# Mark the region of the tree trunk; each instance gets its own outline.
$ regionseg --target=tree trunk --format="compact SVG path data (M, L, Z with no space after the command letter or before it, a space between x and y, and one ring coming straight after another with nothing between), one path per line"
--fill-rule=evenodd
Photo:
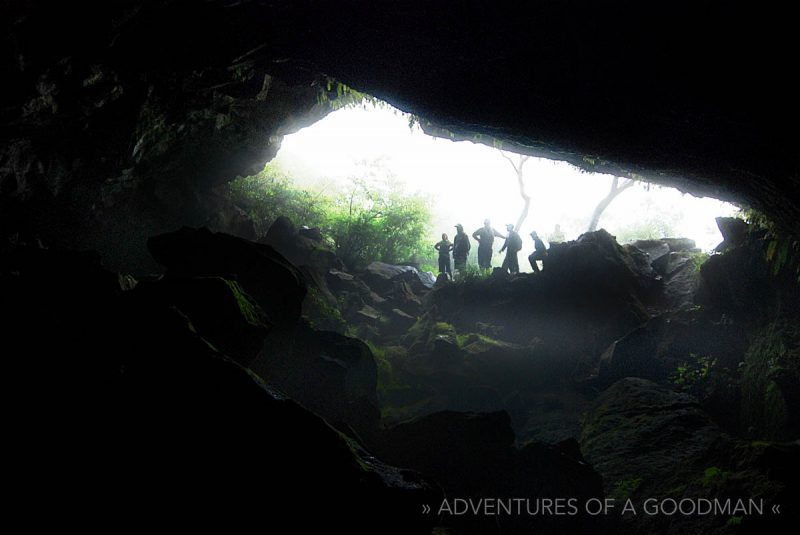
M624 191L634 185L634 180L628 179L621 185L619 185L619 177L614 177L612 181L611 188L608 194L598 204L593 212L587 232L594 232L597 228L601 215L616 197Z
M509 162L516 172L520 195L524 202L522 210L518 218L514 229L518 232L528 215L530 206L531 198L526 192L524 182L523 166L530 156L526 155L519 155L519 160L516 164L511 158L501 151L500 152L501 156Z

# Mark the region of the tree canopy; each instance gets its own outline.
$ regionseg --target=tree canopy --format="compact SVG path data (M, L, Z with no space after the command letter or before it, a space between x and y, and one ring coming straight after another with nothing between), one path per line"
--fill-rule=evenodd
M373 261L397 263L426 259L431 256L427 235L431 219L431 202L425 195L406 193L397 179L384 169L380 161L362 162L358 176L351 176L349 185L329 191L318 191L298 187L289 175L270 163L257 175L237 178L230 183L228 193L230 199L253 219L258 235L264 235L278 216L285 215L296 224L320 228L323 234L330 239L340 257L349 268L360 268Z

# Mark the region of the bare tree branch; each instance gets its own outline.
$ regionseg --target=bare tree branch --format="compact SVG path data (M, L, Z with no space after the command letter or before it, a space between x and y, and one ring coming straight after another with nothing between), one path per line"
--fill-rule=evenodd
M517 163L508 155L501 150L497 149L502 157L508 161L516 173L520 195L524 202L522 210L516 222L515 228L518 232L528 215L530 206L531 198L527 193L525 188L523 167L530 157L529 155L516 155L519 157Z
M620 177L615 176L612 180L609 192L597 205L592 215L587 232L594 232L597 228L601 215L614 199L624 191L634 185L636 181L632 179L627 179L620 186L619 181Z

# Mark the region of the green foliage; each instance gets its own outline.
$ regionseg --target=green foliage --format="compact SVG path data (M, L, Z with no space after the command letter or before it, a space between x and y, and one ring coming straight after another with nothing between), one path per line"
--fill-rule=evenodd
M699 396L703 394L709 378L709 374L717 361L709 356L701 356L691 352L688 360L677 367L676 371L671 378L674 385L676 385L681 391L693 393Z
M273 164L269 164L257 175L237 178L229 184L228 197L253 219L258 236L263 236L278 216L284 215L297 224L320 228L331 241L340 257L349 268L358 269L373 261L393 263L430 258L432 249L428 246L426 238L431 219L430 199L419 194L407 194L395 178L385 171L379 161L363 163L359 176L351 177L350 186L343 191L315 192L297 188L289 176Z
M723 470L715 466L705 468L701 482L703 487L707 488L716 487L723 487L731 476L731 472Z
M793 272L798 283L800 283L800 239L789 234L765 214L753 209L743 209L741 214L747 222L756 228L766 230L766 239L765 258L771 267L773 275L777 276L784 272Z
M327 106L334 111L346 108L359 107L366 108L369 104L373 107L389 107L387 103L369 95L358 91L332 78L328 77L320 87L317 96L318 104Z
M241 314L249 324L259 327L266 327L267 320L263 312L242 289L237 282L224 279L222 279L228 287L237 304Z
M708 253L702 252L697 253L691 253L691 261L693 262L695 270L699 271L702 265L707 261L710 256Z
M618 243L628 243L636 240L657 239L676 235L676 225L675 216L671 217L666 214L653 214L646 217L615 231Z
M327 214L327 226L335 244L337 253L348 267L359 268L377 260L388 263L396 263L430 255L425 239L431 219L430 201L419 194L409 195L403 192L399 183L391 176L379 177L369 173L365 178L353 177L348 191L334 199Z
M632 478L624 480L617 481L614 485L609 497L618 502L623 502L629 499L638 488L642 482L642 478Z
M487 279L490 275L492 271L480 269L475 263L470 263L468 262L465 269L460 272L454 279L455 284L469 285Z
M290 177L272 163L268 163L259 174L246 177L239 177L229 183L228 196L234 203L246 212L254 222L257 235L263 236L278 216L285 215L294 222L312 227L319 226L324 222L326 214L324 208L328 201L320 194L300 189L295 187Z

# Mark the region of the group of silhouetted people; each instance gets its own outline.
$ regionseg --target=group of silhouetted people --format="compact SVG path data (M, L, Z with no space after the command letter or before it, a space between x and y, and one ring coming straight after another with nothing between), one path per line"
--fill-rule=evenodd
M483 270L491 269L494 239L501 238L505 241L499 252L506 252L501 270L513 274L519 273L518 253L522 248L522 239L513 224L506 224L507 234L503 235L491 226L490 220L486 219L483 226L475 231L472 236L478 243L477 255L479 268ZM433 246L439 253L439 273L452 275L453 271L451 265L451 251L454 264L454 269L460 273L466 269L467 259L472 246L469 237L464 231L463 225L456 224L456 234L452 243L449 240L447 234L442 234L442 240ZM547 254L547 247L534 230L530 235L534 241L534 251L528 258L534 273L540 273L537 261L544 261Z

